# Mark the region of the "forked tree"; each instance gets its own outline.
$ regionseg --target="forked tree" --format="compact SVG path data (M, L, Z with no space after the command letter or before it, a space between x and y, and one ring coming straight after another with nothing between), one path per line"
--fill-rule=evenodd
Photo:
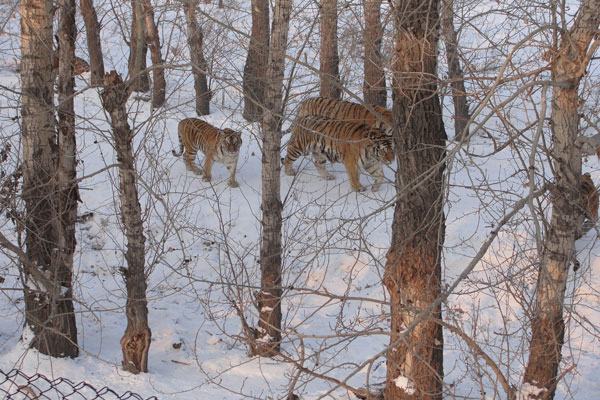
M398 0L394 2L395 48L393 67L393 132L397 162L396 181L397 198L394 211L391 243L385 267L384 283L390 296L391 310L391 335L387 358L386 399L441 399L443 376L443 342L440 305L435 303L441 292L441 258L445 225L444 207L445 133L438 94L437 63L439 24L439 1Z
M256 330L256 344L254 353L264 356L273 356L279 353L281 338L281 322L282 316L281 305L282 289L281 285L282 279L282 205L280 189L281 151L281 129L283 106L283 80L285 68L285 56L292 0L277 0L274 9L267 72L267 84L265 96L265 107L262 124L263 139L262 170L262 200L261 204L262 216L262 230L260 254L261 288L257 300L259 312L259 321Z
M383 63L383 58L381 52L381 48L383 37L383 29L380 17L380 11L382 0L365 0L364 5L364 12L365 18L363 35L364 53L364 58L363 62L364 68L363 97L366 103L386 107L387 100L385 74Z
M150 89L150 80L147 68L147 64L146 60L148 47L147 46L145 33L146 29L145 25L146 21L143 15L143 10L141 1L135 0L131 0L132 10L132 19L130 40L129 44L130 50L128 61L128 70L130 85L133 91L147 93Z
M265 72L268 60L269 34L269 4L268 0L252 0L252 28L248 53L244 69L243 82L244 104L243 117L250 122L256 122L262 119L264 105L265 87L266 87Z
M338 37L337 30L337 0L320 0L320 30L321 34L320 57L320 96L336 99L339 99L341 95L341 89L339 71Z
M145 40L148 44L150 49L152 65L153 86L152 103L152 108L159 108L164 104L165 100L166 83L164 74L163 61L161 53L161 48L158 30L155 23L153 6L149 0L142 0L142 6L144 14L146 33L145 31L146 38Z
M565 323L563 315L569 267L574 259L575 253L574 245L579 214L583 211L574 205L579 203L579 195L581 184L581 154L576 142L579 132L579 82L586 72L587 67L599 44L597 37L600 20L600 0L584 0L581 5L572 26L569 30L563 30L561 25L561 43L552 53L551 68L553 86L551 123L552 143L551 159L554 178L551 198L552 214L545 240L538 279L529 356L523 380L533 389L535 399L553 399L558 382L558 375L565 332Z
M184 12L186 20L187 34L187 40L189 49L192 68L192 73L194 80L194 84L196 103L196 112L198 116L201 116L210 114L210 108L211 92L208 86L207 75L208 71L206 61L203 54L203 32L201 26L198 25L196 14L197 0L183 0Z
M75 144L72 95L73 91L73 67L75 34L74 5L71 0L60 1L60 25L58 34L60 51L59 68L59 134L55 123L54 90L55 71L53 67L53 2L48 0L23 0L21 4L21 37L22 127L23 161L21 169L23 176L23 189L22 196L25 202L26 213L24 225L26 250L22 253L10 243L2 244L19 254L23 269L25 309L25 325L33 334L30 345L45 354L57 357L74 357L78 355L76 320L74 314L72 282L73 258L75 247L75 218L77 210L78 189L75 180Z

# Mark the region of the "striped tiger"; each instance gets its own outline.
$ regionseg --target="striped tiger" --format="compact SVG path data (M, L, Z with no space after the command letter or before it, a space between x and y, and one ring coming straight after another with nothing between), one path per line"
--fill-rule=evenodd
M595 222L598 218L599 198L599 194L598 190L593 182L589 173L584 173L581 178L580 205L585 218L589 221Z
M392 111L383 107L375 105L370 105L377 115L361 104L342 100L338 100L322 97L315 97L304 100L300 104L296 112L298 117L309 115L319 115L333 119L338 120L365 124L391 132L392 126Z
M335 178L327 172L324 165L327 160L334 162L342 162L346 169L352 189L356 191L364 191L365 187L361 185L359 178L359 167L364 169L376 179L372 190L377 191L384 180L383 162L388 163L394 160L394 154L392 146L392 138L383 130L363 124L337 120L319 116L303 116L297 118L291 130L291 138L288 144L287 154L284 160L285 171L287 175L295 175L296 171L293 168L293 163L301 156L312 152L315 166L322 177L328 181Z
M184 161L187 169L192 171L198 175L203 175L203 181L210 182L212 178L211 170L213 162L218 162L224 164L227 168L229 172L228 186L233 187L239 186L235 178L236 168L240 150L242 143L241 134L228 128L223 130L217 128L202 120L195 118L188 118L179 122L178 129L180 148L179 154L174 149L172 152L174 156L179 157L185 150ZM204 166L204 171L198 168L194 163L198 149L205 155Z
M76 76L90 71L90 67L87 61L79 57L75 56L73 64L74 68L74 73L73 71L74 76ZM53 56L53 67L56 71L57 70L59 65L59 57L57 52L55 52Z

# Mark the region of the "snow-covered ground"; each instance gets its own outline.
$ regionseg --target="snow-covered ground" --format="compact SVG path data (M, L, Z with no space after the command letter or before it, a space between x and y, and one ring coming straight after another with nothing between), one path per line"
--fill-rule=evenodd
M384 382L389 311L381 280L391 234L394 164L384 171L389 181L377 192L352 193L342 164L327 165L337 180L323 181L307 158L296 161L300 174L291 178L282 173L282 197L284 201L283 324L285 328L283 352L290 359L249 357L243 340L239 312L253 325L257 311L252 302L260 277L257 261L259 253L261 169L260 126L242 120L241 81L248 39L215 23L206 23L207 58L213 69L211 115L204 118L214 125L241 130L244 141L238 165L239 189L228 188L226 167L215 163L211 185L186 170L182 160L170 154L178 145L177 122L194 115L193 82L188 66L182 11L171 3L157 8L167 69L167 105L152 112L149 103L132 97L128 103L130 123L136 133L137 167L147 246L149 316L152 333L148 374L133 375L122 370L119 341L125 329L125 287L119 268L125 265L125 245L118 213L118 174L105 115L100 106L98 90L89 88L89 76L78 77L76 104L81 198L78 214L91 216L77 226L75 289L80 355L76 360L47 358L23 344L23 299L15 261L0 252L0 275L6 279L0 289L0 371L18 368L28 374L39 373L114 390L167 399L287 398L291 384L302 399L355 399L346 389L323 377L333 378L355 387ZM479 131L467 146L449 141L450 157L446 209L447 223L443 265L444 283L450 286L473 258L496 224L529 191L528 166L533 134L527 131L510 146L494 147L506 142L512 127L526 127L539 116L539 91L511 103L485 123L488 135ZM444 320L460 329L494 360L511 385L519 387L527 355L529 320L537 275L536 222L527 206L506 226L479 264L444 304ZM569 325L561 370L570 370L558 386L557 398L585 400L600 397L599 355L600 257L594 229L577 242L581 267L570 275L566 308ZM506 396L491 369L464 338L445 329L445 384L448 398L502 399ZM19 159L18 92L18 9L2 4L0 14L5 33L0 38L0 136L13 147L8 161L0 165L8 171ZM362 64L356 18L359 7L346 7L340 17L342 71L347 87L360 95ZM307 0L296 2L288 53L318 68L314 3ZM106 68L125 73L128 51L119 32L118 18L125 27L129 3L113 4L121 8L112 13L107 2L97 6L102 17ZM505 48L487 52L483 38L465 27L464 40L477 68L495 70L504 62ZM200 5L211 17L244 32L249 32L249 2L235 1L222 11L214 5ZM319 80L307 67L295 66L285 127L298 101L315 93ZM468 11L497 36L510 37L518 22L487 11L483 4ZM512 91L508 84L496 91L477 118L481 120ZM542 151L535 158L537 184L551 177ZM1 232L16 240L15 226L5 214L0 219ZM451 98L444 96L447 135L453 137ZM583 168L600 182L597 159L589 159ZM525 69L532 50L525 47L513 57ZM79 34L77 54L85 58L85 37ZM314 373L299 374L295 361ZM548 205L543 201L533 205L537 212ZM362 184L374 182L363 173Z

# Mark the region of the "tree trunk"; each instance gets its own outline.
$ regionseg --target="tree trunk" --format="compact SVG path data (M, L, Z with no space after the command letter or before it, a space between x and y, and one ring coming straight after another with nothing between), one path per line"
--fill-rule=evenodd
M268 0L252 0L252 29L248 54L244 70L243 82L244 104L243 117L250 122L256 122L262 119L264 104L265 87L266 87L265 73L268 61L269 31L269 4Z
M104 69L103 56L102 54L100 38L100 27L95 9L93 4L93 0L80 0L80 7L85 25L91 71L91 81L92 85L99 86L103 85Z
M321 37L320 60L320 96L335 99L340 99L341 93L341 89L339 73L339 61L337 35L337 0L321 0L320 4L321 10L320 9L321 18L320 23Z
M443 181L446 133L444 129L437 85L438 1L396 0L395 5L395 56L393 68L393 116L395 149L398 166L396 174L397 199L393 218L391 246L387 255L384 283L390 295L392 335L387 356L387 376L385 394L386 399L441 399L443 376L443 338L441 325L437 321L441 320L441 306L431 307L441 290L441 256L444 239L445 218L443 213L444 199ZM408 14L402 10L412 10Z
M151 333L148 323L148 315L146 294L145 259L145 239L143 231L142 213L138 198L133 147L132 143L133 133L128 124L125 104L129 96L129 92L116 71L112 71L104 78L104 89L101 95L103 106L110 114L112 131L119 167L119 185L121 208L121 216L127 239L127 251L125 255L128 267L122 269L127 289L126 315L128 324L124 335L120 342L122 347L123 357L123 368L131 373L147 372L148 355L151 337Z
M52 25L52 2L47 0L22 0L21 5L21 50L22 58L21 75L22 87L23 193L26 209L26 261L24 265L25 326L34 333L30 345L45 354L57 357L74 357L78 355L76 323L72 298L72 272L75 241L73 216L76 211L77 187L72 180L74 176L74 136L72 102L63 102L60 107L61 117L61 135L57 136L54 116L53 89L54 83ZM63 101L73 89L73 46L75 34L73 30L66 30L73 12L61 13L61 24L59 36L62 45L60 66L61 76L61 97ZM62 155L59 145L64 143L67 147ZM65 0L63 10L70 3Z
M453 100L455 112L454 120L455 126L455 140L460 140L463 136L463 134L468 135L467 127L467 123L470 118L469 110L466 98L466 94L464 82L464 76L459 62L458 45L458 41L453 21L453 0L444 0L442 12L442 29L446 51L446 55L448 66L448 78L451 84Z
M261 277L261 291L257 300L259 308L259 321L257 332L256 354L264 356L272 356L277 354L280 348L281 336L281 298L282 294L281 281L282 246L281 233L283 207L280 194L281 140L281 116L283 111L282 96L288 30L292 4L291 0L277 0L275 4L267 73L267 86L265 96L266 106L262 123L263 135L262 176L262 235L260 255Z
M210 100L212 96L208 86L206 74L207 74L207 64L203 55L203 35L202 28L198 26L197 22L195 9L196 5L196 0L186 0L183 2L187 28L187 39L189 48L192 67L192 72L194 79L194 85L196 97L196 112L198 116L201 116L210 114Z
M383 36L383 30L380 19L380 9L382 0L366 0L364 5L365 11L365 27L363 32L364 52L364 79L363 90L365 103L386 107L387 100L385 74L381 52L381 47Z
M578 87L594 51L588 49L597 32L600 21L600 0L587 0L582 3L577 17L570 31L564 33L561 45L552 63L552 81L560 85L553 88L551 126L553 147L552 152L552 162L555 182L551 197L552 213L549 229L547 234L537 286L537 296L532 325L532 337L530 345L530 353L524 376L524 382L540 389L539 394L530 398L550 399L554 398L564 336L565 323L563 317L563 307L569 267L575 252L574 246L578 217L582 210L572 205L579 204L579 197L581 181L581 155L575 143L579 131L578 94Z
M149 44L151 54L151 58L153 67L152 71L153 75L153 87L152 108L159 108L164 104L166 87L163 64L159 35L155 24L153 7L150 0L142 0L142 5L144 13L147 32L147 41Z
M142 0L131 0L132 6L132 27L130 43L130 53L128 61L129 84L134 91L147 93L150 89L150 80L147 69L146 59L147 53L145 19L143 13Z

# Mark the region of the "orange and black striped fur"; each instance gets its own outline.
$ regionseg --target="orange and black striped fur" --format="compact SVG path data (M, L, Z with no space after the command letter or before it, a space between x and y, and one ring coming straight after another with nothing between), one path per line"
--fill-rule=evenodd
M327 172L324 166L327 160L334 162L342 162L345 166L352 189L356 191L362 191L366 189L361 184L359 178L359 168L363 168L376 179L372 190L377 191L384 180L383 167L382 162L388 163L394 160L392 138L385 131L368 125L332 119L321 116L303 116L296 119L291 130L291 138L288 144L286 156L284 160L285 171L287 175L296 175L292 164L302 155L313 154L314 163L322 178L330 180L335 178Z
M599 194L598 190L593 182L589 173L584 173L581 178L580 205L585 218L589 221L595 222L598 218L599 198Z
M298 117L310 115L318 115L337 120L364 124L391 132L392 126L392 111L381 106L369 105L376 113L374 113L362 104L341 100L337 100L323 97L316 97L307 99L301 102L296 113Z
M74 68L74 73L73 71L74 76L76 76L90 71L90 67L87 61L79 57L75 56L73 64ZM58 70L59 63L59 59L58 54L56 51L53 56L53 66L55 70Z
M217 128L204 121L194 118L188 118L181 121L178 126L178 133L180 145L180 149L179 154L173 150L173 154L178 157L185 151L184 158L187 169L192 171L198 175L203 175L203 181L210 182L212 178L211 170L213 162L218 162L223 164L227 167L229 174L228 184L231 188L239 186L235 178L236 168L240 150L242 143L241 134L228 128L223 130ZM204 166L204 171L198 168L194 163L198 149L205 155Z

